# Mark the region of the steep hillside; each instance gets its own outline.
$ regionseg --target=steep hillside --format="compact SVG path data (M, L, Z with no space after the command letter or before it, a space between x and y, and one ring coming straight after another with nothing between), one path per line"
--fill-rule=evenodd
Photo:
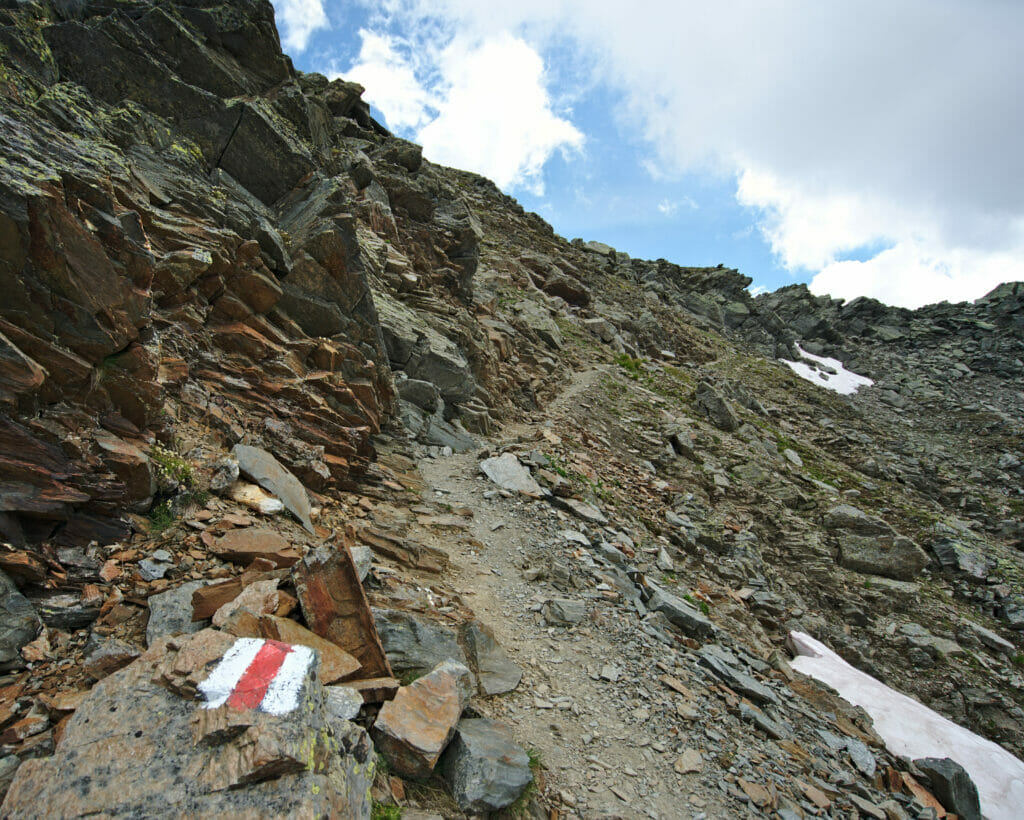
M0 600L8 618L0 637L0 780L6 788L24 761L68 753L83 722L68 718L97 679L94 705L167 653L188 654L165 635L192 630L194 590L211 580L241 579L235 592L271 582L285 597L255 616L293 623L250 635L298 645L280 630L319 629L305 595L311 555L369 547L362 577L384 653L403 686L456 654L477 685L466 714L503 720L521 745L533 749L537 786L515 808L539 816L911 816L924 807L900 773L927 774L884 749L868 718L787 665L790 632L813 635L855 666L1021 757L1024 746L1024 283L1005 284L975 303L899 310L863 298L845 304L795 286L752 298L739 271L633 259L599 242L568 241L480 176L435 165L373 120L358 85L296 71L281 50L270 4L261 0L92 1L0 3ZM457 785L377 774L373 799L463 816ZM293 516L238 474L265 486L239 452L270 454L301 483L275 492ZM367 732L338 728L351 794L373 776ZM271 766L230 781L240 799L271 800L275 778L299 775ZM249 637L253 623L231 614L213 620L222 635ZM384 749L374 697L356 718ZM264 544L230 551L227 541L258 529ZM69 815L103 803L87 783ZM480 476L480 461L498 458L513 472ZM360 653L361 668L334 680L378 679ZM836 392L850 372L866 378L857 392ZM364 817L369 801L324 810ZM20 775L10 801L27 800L29 776ZM173 605L178 630L161 621Z

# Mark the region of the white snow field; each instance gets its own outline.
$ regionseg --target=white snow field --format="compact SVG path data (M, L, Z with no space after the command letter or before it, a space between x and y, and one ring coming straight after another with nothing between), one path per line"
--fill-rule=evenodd
M865 709L871 717L876 731L893 754L904 755L913 759L924 757L952 758L967 771L977 786L983 815L990 820L1020 820L1024 811L1024 763L997 744L979 736L943 717L915 700L892 689L850 665L827 647L804 633L791 632L788 638L796 656L791 663L792 668L831 686L846 700Z
M815 355L803 350L798 343L796 347L803 361L780 360L791 368L798 376L827 389L843 395L854 394L861 386L870 386L874 383L872 379L847 370L839 360ZM823 368L814 367L807 362L815 362Z

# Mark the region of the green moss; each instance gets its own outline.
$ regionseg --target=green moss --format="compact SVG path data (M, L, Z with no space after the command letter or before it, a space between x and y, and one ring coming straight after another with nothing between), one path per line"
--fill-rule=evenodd
M156 443L151 449L149 455L151 461L155 464L157 469L165 478L187 487L193 487L195 483L195 477L192 465L182 457L173 451Z
M371 814L371 820L400 820L402 813L402 807L395 805L388 805L375 800L372 805Z

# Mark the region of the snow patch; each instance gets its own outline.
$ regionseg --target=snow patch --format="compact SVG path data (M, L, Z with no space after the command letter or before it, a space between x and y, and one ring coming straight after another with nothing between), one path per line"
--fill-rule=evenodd
M780 360L791 368L798 376L842 395L850 395L856 392L860 387L873 385L873 380L855 373L846 369L840 361L836 359L814 355L802 349L799 344L795 345L803 361ZM807 363L812 361L817 367Z
M988 820L1014 820L1021 817L1021 807L1024 803L1024 763L997 744L979 736L945 718L909 697L889 688L877 680L853 667L821 643L801 632L790 632L789 641L797 655L791 663L792 668L831 686L847 701L866 710L873 720L875 729L892 753L916 759L923 757L952 758L967 771L978 788L982 812Z

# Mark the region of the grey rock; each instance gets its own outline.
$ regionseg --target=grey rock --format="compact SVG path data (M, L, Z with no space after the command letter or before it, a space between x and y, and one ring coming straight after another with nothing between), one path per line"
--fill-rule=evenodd
M1004 639L996 633L967 619L961 619L961 625L963 626L978 638L984 645L993 650L1008 655L1013 655L1016 651L1015 645Z
M138 564L140 576L147 581L151 581L163 578L168 570L174 566L173 562L156 560L154 556L140 560Z
M778 702L777 696L767 687L732 665L725 662L719 654L709 647L703 647L698 651L699 663L710 670L729 687L756 702L761 704Z
M740 707L740 717L752 723L773 739L782 740L791 737L791 732L782 724L767 716L763 711L742 701Z
M982 820L978 791L976 786L962 766L950 758L922 758L913 760L915 766L927 775L933 794L946 809L964 820Z
M843 530L865 536L892 534L893 530L884 520L870 515L851 505L841 504L828 509L824 519L824 524L827 529L834 530Z
M235 458L227 456L220 459L211 465L210 491L219 495L225 494L239 477L240 471L239 464Z
M70 632L91 625L99 615L101 602L85 602L78 595L70 594L52 594L32 599L35 610L48 627Z
M500 456L492 457L480 462L480 469L494 483L504 489L511 491L539 497L544 495L544 491L513 453L505 453Z
M563 341L559 327L545 308L530 300L523 300L512 306L516 312L518 321L530 332L538 337L545 345L554 350L562 349Z
M569 512L578 518L588 523L600 526L604 526L609 523L607 517L598 509L592 505L576 499L557 496L551 496L549 499L553 505Z
M86 646L87 655L83 664L83 669L94 678L98 680L126 666L137 658L140 654L139 648L111 636L98 640L94 632Z
M408 378L401 380L396 380L396 384L400 398L429 413L436 411L438 407L438 403L441 399L440 392L434 384L419 379Z
M18 591L13 582L4 572L0 571L0 672L20 668L25 664L19 652L23 646L36 638L42 626L41 620L30 602Z
M428 673L440 663L449 659L454 660L465 666L469 666L465 653L459 644L456 631L419 615L392 609L375 609L373 613L376 628L389 663L397 676L418 676Z
M314 534L309 498L301 482L268 452L260 448L237 443L232 450L232 455L237 459L241 472L263 488L281 500L284 505L300 522L307 531Z
M476 671L478 683L481 693L485 695L496 695L514 690L522 679L523 671L508 656L489 630L481 624L474 621L466 626L463 633L464 639L473 667Z
M969 548L959 541L949 538L935 540L929 545L943 568L961 572L978 581L985 581L992 567L992 562L986 559L979 550Z
M582 321L583 327L602 341L606 343L612 342L617 334L616 328L604 318L589 318Z
M899 580L908 581L920 573L930 561L924 551L908 538L901 536L886 535L865 536L850 534L844 534L839 536L839 563L844 567L858 572L883 576Z
M480 813L498 811L508 806L516 800L533 779L527 753L514 743L507 731L495 722L485 718L473 718L460 721L454 738L440 761L441 771L460 809L467 812Z
M646 604L649 610L663 613L669 621L687 635L699 640L705 640L713 638L717 634L717 629L714 625L703 613L680 598L655 585L648 582L652 588L652 592Z
M332 686L325 686L326 707L332 721L351 721L357 716L363 704L363 698L358 690L344 685L336 685Z
M877 761L865 743L856 738L850 737L846 739L845 747L849 755L851 760L859 771L867 777L870 778L874 776L877 766Z
M15 755L8 755L0 758L0 801L3 798L10 786L22 761Z
M572 625L580 623L586 615L586 608L584 602L572 599L550 599L543 605L543 614L546 621L553 625Z
M364 582L369 574L373 563L373 554L372 550L369 546L357 545L349 548L351 554L357 571L360 582Z
M208 584L208 581L198 580L189 582L169 591L152 596L148 599L149 611L149 620L146 634L147 646L151 646L160 637L198 632L208 625L208 621L192 622L192 595L198 589Z
M410 378L429 382L435 386L445 401L456 405L472 397L476 392L477 386L469 363L457 345L425 322L420 314L399 302L376 292L373 297L377 307L385 347L393 368L405 372Z
M698 384L696 391L696 405L716 426L725 431L732 432L740 428L740 422L738 417L727 400L722 396L710 382L702 381Z

